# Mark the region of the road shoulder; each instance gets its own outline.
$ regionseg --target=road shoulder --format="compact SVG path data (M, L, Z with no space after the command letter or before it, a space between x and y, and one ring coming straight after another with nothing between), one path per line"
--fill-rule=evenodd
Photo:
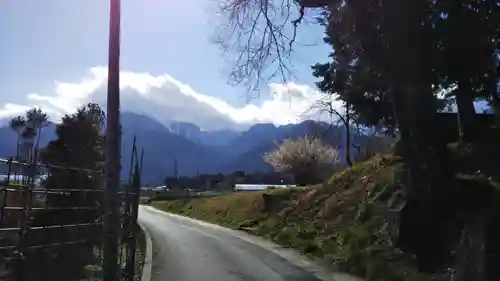
M148 230L144 225L139 222L140 223L138 223L143 232L145 236L146 242L146 251L145 255L143 268L142 272L141 281L149 281L151 280L152 260L152 239L150 234Z
M144 210L164 216L189 226L200 227L207 230L219 231L230 235L245 241L249 243L264 249L286 260L290 263L310 273L320 280L327 281L363 281L361 278L347 274L333 271L325 262L318 259L312 259L300 254L293 249L285 248L261 237L251 235L245 232L231 229L192 218L187 217L162 211L150 206L141 206Z

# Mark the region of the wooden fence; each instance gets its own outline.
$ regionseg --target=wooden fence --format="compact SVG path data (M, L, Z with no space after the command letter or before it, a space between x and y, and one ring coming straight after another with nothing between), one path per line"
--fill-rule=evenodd
M80 280L102 280L103 213L104 191L102 184L104 177L103 172L71 167L65 167L18 162L11 159L0 159L0 280L25 281L49 280L53 281ZM137 218L140 182L131 181L118 193L120 205L119 210L120 218L118 244L119 272L114 272L121 280L130 281L135 279L136 238L138 231Z

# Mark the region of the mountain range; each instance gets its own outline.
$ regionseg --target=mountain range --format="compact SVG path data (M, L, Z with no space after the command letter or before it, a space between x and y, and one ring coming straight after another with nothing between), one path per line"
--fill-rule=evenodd
M145 184L160 184L166 176L173 176L176 168L179 175L195 175L201 173L228 173L236 171L255 172L264 172L271 171L271 166L264 162L262 158L263 154L273 149L278 141L288 138L296 138L307 134L312 135L320 135L322 139L338 147L342 158L345 152L341 144L345 137L344 128L332 126L326 123L307 120L301 123L278 126L266 123L253 125L248 131L239 132L227 130L213 131L204 131L194 124L182 122L175 122L165 125L151 117L125 111L120 118L124 132L122 138L122 178L127 178L129 167L133 137L137 135L137 146L145 150L142 179ZM16 135L6 126L0 128L0 156L7 156L15 154ZM40 142L42 147L50 141L55 138L55 124L51 123L43 131Z

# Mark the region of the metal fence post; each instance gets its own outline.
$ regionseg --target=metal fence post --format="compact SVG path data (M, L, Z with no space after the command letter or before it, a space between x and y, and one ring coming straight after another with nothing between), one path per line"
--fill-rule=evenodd
M12 167L12 156L8 161L8 170L7 179L4 186L2 182L2 187L3 195L2 202L0 206L0 226L1 228L4 219L5 213L5 207L7 206L8 194L8 187L10 183L11 179Z
M17 280L21 281L24 280L24 270L22 270L25 257L26 243L26 235L28 231L29 227L29 222L31 210L32 197L32 193L34 181L34 177L36 173L36 163L28 163L27 175L22 175L27 178L24 184L23 189L23 209L20 216L19 223L18 252L17 269Z
M134 138L131 161L131 172L132 170L132 164L134 163L133 173L130 173L132 177L129 183L129 188L128 192L130 193L129 200L127 203L127 207L131 209L129 215L128 229L127 258L126 275L128 280L132 281L134 277L135 269L135 261L136 247L138 228L137 220L138 216L138 207L140 190L141 180L140 178L142 169L142 159L143 153L141 156L141 160L140 162L137 154L136 141L135 135Z

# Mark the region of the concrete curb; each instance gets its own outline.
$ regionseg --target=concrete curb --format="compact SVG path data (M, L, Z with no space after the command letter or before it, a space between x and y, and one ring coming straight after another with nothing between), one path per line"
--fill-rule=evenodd
M152 240L149 232L145 226L138 222L138 223L140 227L144 233L146 241L146 249L143 268L142 272L141 281L149 281L151 280L152 260Z

